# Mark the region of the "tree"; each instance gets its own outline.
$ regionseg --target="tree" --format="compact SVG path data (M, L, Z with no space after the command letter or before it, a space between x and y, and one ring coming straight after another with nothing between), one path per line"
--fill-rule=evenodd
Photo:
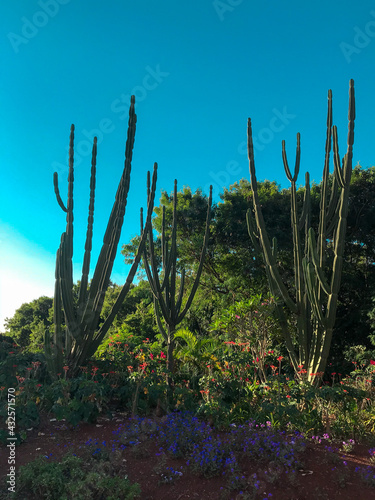
M43 296L28 303L24 303L16 311L12 318L6 318L5 323L5 327L7 334L15 340L21 347L28 348L33 350L43 343L44 331L50 328L53 323L51 316L51 312L53 304L53 299L45 296Z

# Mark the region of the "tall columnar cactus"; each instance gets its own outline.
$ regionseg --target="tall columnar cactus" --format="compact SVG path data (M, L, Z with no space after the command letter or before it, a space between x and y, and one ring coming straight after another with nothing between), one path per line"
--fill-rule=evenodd
M212 186L210 186L204 240L195 280L184 307L182 306L185 282L185 270L182 268L179 286L177 291L177 179L174 183L173 208L170 249L168 239L166 235L165 206L163 206L162 219L161 247L162 259L162 278L159 278L156 255L154 245L152 227L149 225L149 248L144 250L142 256L148 280L153 294L154 306L158 327L167 346L167 361L168 369L167 382L170 389L173 385L172 376L174 364L173 352L175 347L174 335L178 324L182 321L191 305L197 290L203 267L209 236L209 227L211 214L212 196ZM167 327L163 327L162 317Z
M147 214L146 223L142 231L140 243L132 265L121 291L107 318L99 325L105 293L110 283L110 278L116 254L124 218L130 181L131 165L136 126L135 99L132 95L130 106L124 168L104 237L102 247L90 286L88 282L92 244L96 170L97 139L95 137L92 152L92 162L90 184L90 199L84 258L77 306L73 298L73 194L74 172L74 126L71 127L69 154L68 199L66 207L59 194L57 173L53 174L56 197L59 205L66 214L66 229L62 236L56 259L54 306L54 340L52 349L49 331L45 336L45 350L48 366L52 376L62 372L64 362L69 368L69 374L74 375L96 351L111 325L129 290L139 264L150 228L155 196L157 173L157 166L155 162L151 189L149 171L147 178ZM65 328L61 328L64 310Z
M313 384L325 370L331 343L336 314L338 295L341 280L350 184L352 169L352 152L354 137L355 103L354 94L354 81L350 80L349 101L347 150L340 167L337 132L336 126L332 126L332 91L328 91L327 129L317 242L310 220L310 196L309 173L306 174L304 201L301 216L298 217L297 206L296 183L300 165L300 135L297 133L297 148L294 175L290 172L285 149L285 141L282 142L282 153L285 172L291 184L291 223L292 229L295 284L294 299L281 279L277 264L277 244L274 237L272 248L267 234L257 191L251 123L248 119L248 154L255 219L256 224L252 221L251 210L247 214L248 231L256 250L262 253L265 263L271 293L280 299L277 304L276 310L295 372ZM292 337L283 308L285 304L297 319L297 330L298 352L294 348ZM331 241L334 258L330 276L326 276L326 251L327 241ZM330 152L333 143L334 169L332 185L329 194L329 172ZM305 234L305 244L303 250L301 232L304 227Z

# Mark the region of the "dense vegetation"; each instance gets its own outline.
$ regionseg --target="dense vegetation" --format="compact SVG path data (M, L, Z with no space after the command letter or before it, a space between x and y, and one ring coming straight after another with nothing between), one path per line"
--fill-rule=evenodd
M7 417L7 389L15 387L17 418L16 435L20 441L27 439L27 429L38 424L43 411L74 426L82 421L95 422L99 414L110 414L114 408L126 409L133 417L169 414L169 419L191 412L219 429L234 429L230 425L254 421L278 431L303 432L306 437L324 435L334 439L375 441L375 305L375 216L375 166L365 170L358 166L352 172L347 237L338 311L327 369L315 386L303 381L304 369L300 367L302 382L294 373L275 313L274 298L269 293L263 261L252 246L246 223L246 212L252 205L252 191L248 182L243 179L221 194L221 202L212 206L209 241L199 286L191 306L174 333L174 365L172 375L168 369L167 344L158 327L152 291L148 282L143 261L138 268L137 282L132 285L106 335L93 356L74 374L67 363L56 376L49 370L44 346L46 330L53 336L55 318L53 299L42 297L20 307L12 318L7 319L5 332L0 337L0 419L4 423ZM59 464L47 464L41 459L22 469L19 484L21 497L25 488L47 496L55 488L64 488L64 494L88 494L82 470L86 467L97 480L98 499L122 488L124 498L132 498L139 492L138 487L119 477L106 464L103 470L93 468L89 457L83 466L79 458L68 456ZM178 252L176 263L176 287L180 286L181 270L185 269L187 291L191 290L200 262L208 199L199 191L193 194L188 187L176 195L176 241ZM281 190L275 182L258 182L258 191L268 231L278 238L278 262L284 281L293 289L293 264L290 231L290 190ZM165 206L166 236L170 237L174 196L164 192L155 211L154 226L160 234L154 241L155 259L163 277L161 249L162 207ZM109 282L101 312L99 328L120 296L121 286ZM219 443L208 454L207 470L218 474L227 455L234 460L232 451L222 451ZM132 261L139 244L137 237L121 248L126 262ZM71 472L82 476L63 485L61 478L69 461L75 462ZM318 212L321 184L311 187L313 214ZM76 308L79 301L80 282L72 286L72 297ZM42 484L36 480L35 470L42 471L50 478ZM193 468L199 452L186 450ZM288 325L292 332L296 324L292 314L288 314ZM7 432L2 424L0 440L6 443ZM297 191L298 203L302 204L304 188ZM373 477L372 470L361 470L365 478ZM278 474L289 471L285 464L280 464ZM252 498L258 498L255 484ZM245 487L236 482L231 488ZM173 432L173 426L161 432ZM196 471L206 474L200 465ZM62 332L66 326L62 316Z
M316 405L316 389L296 383L278 325L273 314L273 298L269 296L263 263L252 247L245 222L246 211L251 205L252 195L248 181L242 180L223 192L221 203L213 206L207 254L197 294L176 335L173 404L177 407L197 410L207 416L229 422L255 417L288 423L294 417L297 421L308 418L311 428L324 427L324 404ZM12 385L18 388L19 404L26 404L24 427L37 418L39 408L45 408L76 423L81 419L92 419L113 401L126 406L136 414L165 405L166 347L156 325L152 294L141 265L138 272L138 283L133 284L105 338L94 356L82 369L78 377L71 378L68 367L53 381L46 367L43 349L43 331L53 329L53 299L43 297L21 306L12 318L7 320L6 331L2 337L0 358L2 390ZM339 298L339 305L328 369L320 381L327 386L319 394L343 412L335 422L338 432L356 428L355 432L372 432L375 427L374 409L362 403L372 394L374 347L373 339L375 282L374 252L375 168L363 169L358 166L353 170L343 280ZM178 266L185 268L187 285L193 280L199 261L207 207L206 197L198 190L194 195L188 187L177 195L177 226ZM285 282L292 282L289 230L289 190L281 190L274 182L259 182L258 190L269 231L277 236L279 244L279 262ZM358 413L366 412L366 426L345 422L344 394L348 399L348 408L356 401ZM166 206L166 218L171 218L173 197L164 192L154 220L155 227L161 229L161 207ZM120 286L111 283L106 293L102 313L104 318L120 294ZM136 238L122 248L126 262L131 259L138 242ZM321 185L314 185L311 190L313 202L318 207ZM310 410L301 415L297 408L302 394L309 399L304 403ZM101 383L92 402L93 387L100 379ZM354 373L358 379L354 385L348 377ZM161 247L158 238L155 242L156 253ZM293 329L293 316L288 321ZM302 199L302 187L297 194ZM298 422L304 427L308 422ZM75 285L75 301L78 293Z

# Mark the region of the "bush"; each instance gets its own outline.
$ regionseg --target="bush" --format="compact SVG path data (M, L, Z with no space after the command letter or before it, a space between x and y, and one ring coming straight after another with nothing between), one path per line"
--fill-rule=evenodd
M85 462L79 457L71 455L65 455L59 463L41 456L27 465L20 467L17 480L16 493L13 498L23 500L40 498L54 500L65 500L72 498L79 500L89 500L93 498L104 500L132 500L140 496L140 488L138 484L131 484L126 476L114 475L116 472L110 462L101 460L97 461L93 459Z

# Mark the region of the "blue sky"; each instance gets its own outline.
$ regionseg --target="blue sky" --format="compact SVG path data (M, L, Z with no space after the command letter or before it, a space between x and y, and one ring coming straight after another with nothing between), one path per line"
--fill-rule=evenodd
M256 164L258 180L274 180L287 188L281 157L281 141L285 138L290 159L293 164L296 133L301 132L301 184L307 169L316 182L320 182L323 166L327 97L329 87L334 93L334 122L338 127L341 154L346 151L348 91L349 79L355 79L357 111L355 130L354 162L366 167L374 165L375 59L375 3L365 0L358 2L322 2L223 0L191 0L187 2L168 0L139 0L135 2L115 0L2 0L0 8L2 76L0 86L2 117L1 125L0 216L0 331L5 317L10 317L21 304L45 294L53 295L55 253L65 226L65 217L55 199L52 181L53 171L59 171L61 196L66 200L67 178L67 149L71 122L76 128L75 201L75 236L74 249L75 279L79 279L87 216L90 162L89 143L94 134L99 135L93 261L96 260L123 166L129 96L135 94L138 120L129 198L121 242L128 242L139 230L139 207L145 204L146 172L158 161L158 199L162 190L172 191L174 178L178 178L178 187L202 188L206 193L212 182L216 202L222 189L242 178L249 178L245 143L247 118L251 116L256 144ZM112 277L120 284L126 279L127 269L119 252Z

